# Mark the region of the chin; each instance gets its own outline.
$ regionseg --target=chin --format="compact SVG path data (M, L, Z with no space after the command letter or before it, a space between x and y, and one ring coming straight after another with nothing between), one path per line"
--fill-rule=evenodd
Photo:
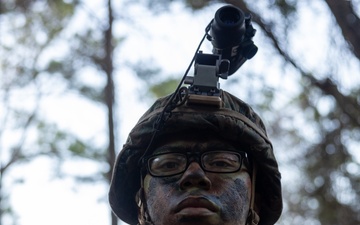
M179 215L177 220L179 224L184 225L190 224L203 225L201 224L208 225L219 225L226 224L217 217L213 216L194 215Z

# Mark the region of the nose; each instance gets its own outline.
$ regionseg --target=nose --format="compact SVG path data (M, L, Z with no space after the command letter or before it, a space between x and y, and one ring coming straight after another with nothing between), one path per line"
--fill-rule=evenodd
M197 188L207 190L209 190L211 186L211 182L209 178L208 178L203 170L197 162L191 162L186 170L182 176L180 180L180 189L185 190L193 188Z

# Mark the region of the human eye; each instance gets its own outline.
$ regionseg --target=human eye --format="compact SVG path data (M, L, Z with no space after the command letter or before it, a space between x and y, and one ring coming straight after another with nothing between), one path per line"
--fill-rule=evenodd
M204 166L207 170L215 172L233 172L237 171L240 167L240 163L238 155L234 153L218 152L214 152L216 153L210 153L205 155L203 159Z
M174 173L181 171L186 163L186 159L184 156L177 154L165 154L163 155L157 156L150 159L149 163L151 172L157 175L166 175Z
M168 170L175 169L179 167L179 162L177 161L175 161L167 159L167 160L162 161L162 162L157 164L157 167L160 168Z
M209 163L212 167L228 167L232 165L227 161L222 159L218 159L216 160L215 160Z

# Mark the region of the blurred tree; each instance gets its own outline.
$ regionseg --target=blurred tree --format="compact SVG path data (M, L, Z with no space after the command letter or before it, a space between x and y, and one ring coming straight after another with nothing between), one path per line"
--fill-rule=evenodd
M233 4L252 14L255 28L259 30L256 37L260 51L257 56L239 70L246 73L239 77L230 77L231 82L224 88L240 95L263 115L266 121L285 176L284 183L285 208L284 215L279 224L358 224L360 220L359 197L359 182L360 166L355 154L358 149L360 139L359 120L360 111L359 68L359 19L360 5L358 0L346 1L333 0L319 1L267 0L261 1L159 0L155 1L143 0L131 3L145 4L159 15L175 3L181 3L194 13L211 10L212 15L221 3ZM113 16L111 2L107 1L103 7L106 11L101 18L91 12L82 1L10 0L2 1L0 10L1 24L1 98L0 149L2 154L1 163L1 181L10 169L41 155L52 156L57 159L79 157L98 162L107 162L97 175L76 177L82 181L108 181L114 158L115 137L114 132L114 106L113 55L114 47L119 41L114 39L112 24L120 15ZM99 146L91 140L83 140L71 132L59 129L58 125L48 121L40 111L44 99L51 95L62 95L70 91L101 105L107 113L109 132L107 144ZM150 90L156 95L163 95L170 92L176 84L172 78L159 84L153 78L162 72L158 68L140 63L133 67L134 71L151 85ZM11 209L4 199L10 192L1 188L1 213L9 213ZM88 19L83 27L76 16L78 11L85 11ZM295 168L300 171L293 180L287 177ZM89 83L93 73L100 82ZM116 224L116 218L112 216L112 224ZM255 61L262 56L262 61Z
M42 0L12 1L2 1L0 10L2 34L0 46L1 54L1 112L0 137L1 159L0 196L1 200L0 221L5 217L7 222L16 223L16 216L13 212L8 200L10 193L9 184L5 190L3 181L10 169L27 162L31 162L35 157L46 156L51 157L57 160L59 164L57 173L60 177L68 174L63 174L60 166L63 161L78 158L88 159L93 162L97 162L100 168L98 174L83 175L69 174L82 182L109 182L115 158L115 125L113 111L113 106L115 101L113 79L113 45L115 41L112 30L113 18L111 1L108 0L104 6L107 10L105 19L101 20L83 3L79 1L64 1L60 0L50 1ZM84 140L69 131L59 129L58 125L48 121L45 114L41 113L42 102L49 97L59 96L71 92L78 94L88 101L101 104L108 113L108 147L100 146L92 140ZM90 23L80 29L74 25L80 10L85 12ZM91 74L101 81L95 85L86 80L94 79ZM117 219L112 213L112 225L117 225ZM90 74L84 77L84 70ZM100 85L102 81L106 83L104 87Z
M180 0L160 1L147 1L150 9L159 12L175 3L181 2L196 13L200 10L206 10L217 3L226 3L235 5L247 13L251 13L255 26L258 30L262 43L256 43L261 46L260 51L265 48L268 55L264 68L273 68L276 63L282 67L280 80L285 80L288 75L296 85L290 89L281 83L274 85L276 75L265 70L249 72L246 77L238 78L236 93L241 85L241 92L248 92L245 100L249 102L263 114L268 124L269 130L279 155L286 155L287 165L281 160L282 167L287 169L296 167L302 176L296 175L298 179L284 185L285 211L280 224L327 224L360 224L360 174L360 169L358 156L360 135L360 76L359 72L360 64L360 18L360 2L356 0L296 1L274 0L256 1L226 0L222 1L200 0ZM317 16L305 25L304 21L311 13ZM164 87L153 86L151 90L156 93ZM305 48L314 45L316 50ZM272 75L273 80L264 75Z

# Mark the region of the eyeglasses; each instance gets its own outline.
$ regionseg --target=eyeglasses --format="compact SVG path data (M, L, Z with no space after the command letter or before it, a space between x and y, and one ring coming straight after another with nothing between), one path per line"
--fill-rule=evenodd
M247 159L247 155L245 152L221 151L209 151L204 153L193 152L177 153L179 152L164 153L151 156L147 160L147 167L148 171L152 176L157 177L173 176L185 172L190 163L194 161L198 162L201 167L204 171L215 173L231 173L239 171L242 165L243 159Z

